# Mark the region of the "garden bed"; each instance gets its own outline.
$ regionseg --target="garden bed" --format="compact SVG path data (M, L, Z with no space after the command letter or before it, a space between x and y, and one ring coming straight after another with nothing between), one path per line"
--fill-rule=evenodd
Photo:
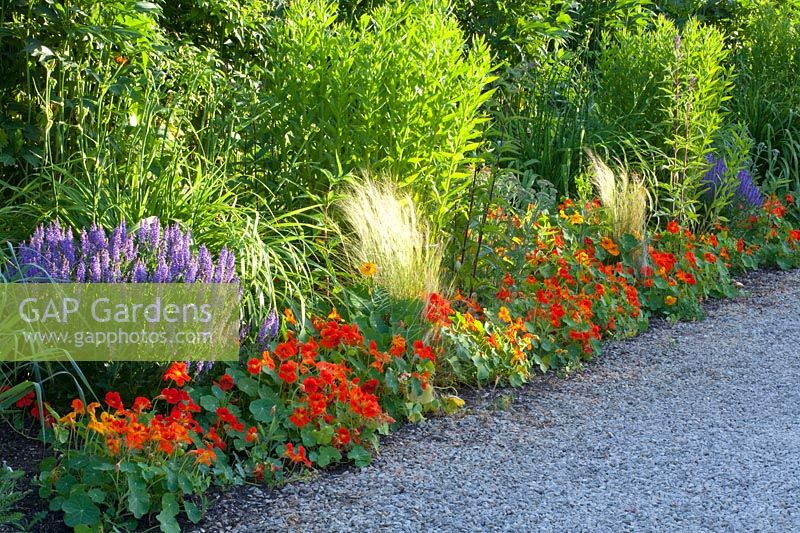
M726 449L725 442L736 448L745 427L754 438L769 440L781 433L782 424L793 425L796 406L786 410L784 401L794 393L782 386L792 382L800 371L785 333L800 329L794 309L800 304L800 272L762 271L737 277L744 285L741 296L728 300L710 300L706 306L707 321L676 324L656 319L649 330L632 339L608 343L602 355L568 377L539 376L523 387L464 391L467 409L454 416L406 426L385 439L373 467L319 472L286 488L241 487L223 495L193 532L306 530L311 531L448 528L454 530L490 529L500 524L536 524L561 529L613 529L619 521L634 529L692 528L705 522L792 528L793 519L780 505L793 506L790 489L797 466L785 440L769 455L782 462L785 472L764 474L767 465L758 466L758 448ZM759 495L735 480L743 476L769 484L779 477L788 482L785 492L771 484ZM768 427L760 427L761 414L775 415ZM727 489L742 491L742 499L730 498ZM764 337L773 324L775 337Z

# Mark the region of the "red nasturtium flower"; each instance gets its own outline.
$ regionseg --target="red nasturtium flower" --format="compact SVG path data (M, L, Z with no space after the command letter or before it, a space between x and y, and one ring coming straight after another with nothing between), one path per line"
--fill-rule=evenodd
M452 313L452 309L448 300L435 292L430 294L425 311L425 317L427 321L436 326L445 325L449 325L451 322L449 317ZM510 283L513 284L513 278Z
M359 331L357 324L346 324L341 327L341 335L343 343L349 346L357 346L363 344L363 337Z
M15 407L22 409L30 406L34 403L35 397L35 392L31 391L25 394L25 395L15 402Z
M303 343L300 347L300 352L302 357L303 363L310 366L313 365L318 355L319 350L319 346L316 341L311 337L307 342Z
M318 379L312 376L309 376L304 379L302 383L302 387L304 391L308 394L312 394L318 391L320 387L320 383Z
M166 400L168 404L173 405L177 404L187 399L189 395L183 391L176 389L170 388L166 388L162 389L161 396ZM105 400L108 402L108 399Z
M76 398L71 402L71 406L74 412L81 415L85 413L85 408L83 403L80 399Z
M291 461L296 464L302 463L309 468L311 468L312 464L306 456L306 452L303 445L299 445L296 452L293 443L286 443L284 455Z
M416 340L413 344L414 352L422 359L426 359L432 361L436 360L434 354L430 347L426 346L421 340Z
M310 417L307 410L303 408L296 408L293 413L289 418L292 423L299 428L302 428L310 422Z
M278 374L279 378L289 384L294 383L297 379L297 364L293 361L284 361L280 366Z
M377 344L375 340L370 340L369 347L369 353L374 357L374 361L370 366L377 369L382 373L383 371L384 364L391 362L391 356L387 353L380 352L377 348Z
M308 400L308 404L311 411L311 415L315 417L318 416L325 416L327 408L328 403L327 399L325 395L319 392L309 393Z
M504 286L499 289L499 290L496 294L497 299L501 301L510 301L511 292Z
M786 212L786 208L780 201L777 197L773 196L765 201L763 208L766 212L775 216L778 218L783 218Z
M351 410L355 413L370 419L378 417L383 412L374 394L365 391L358 387L352 387L349 391L349 401Z
M119 393L110 391L106 393L105 397L105 401L108 406L114 409L119 410L123 410L123 404Z
M216 409L216 413L219 419L223 422L227 424L235 424L239 421L237 419L229 409L225 407L220 407Z
M218 382L215 381L214 384L218 386L222 391L227 392L231 390L234 385L234 381L232 377L226 373L221 376Z
M689 251L686 251L684 255L685 258L690 264L693 268L697 268L697 265L696 258L693 252Z
M694 276L690 273L688 273L678 268L676 275L677 278L687 284L692 285L696 285L696 280Z
M247 364L247 369L250 374L254 375L258 375L261 371L263 362L259 359L255 358L251 358Z
M297 355L299 349L297 345L297 341L293 337L285 342L278 344L275 350L275 355L277 355L279 359L283 360L287 360L292 358Z
M336 432L334 436L335 443L341 446L347 446L351 440L351 436L349 430L345 427L340 427Z
M336 321L329 321L323 325L320 331L320 345L329 350L337 347L341 341L341 335L339 325Z
M670 220L667 226L667 231L672 234L678 234L680 231L680 227L677 221L673 220Z
M151 409L152 405L149 399L144 397L139 397L135 398L132 409L135 412L140 414L143 411Z

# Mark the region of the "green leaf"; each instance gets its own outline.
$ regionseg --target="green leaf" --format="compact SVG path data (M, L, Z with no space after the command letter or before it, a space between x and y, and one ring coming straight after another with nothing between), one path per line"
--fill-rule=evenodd
M149 511L151 502L144 480L135 475L128 475L128 482L129 493L128 502L128 509L137 519L142 517Z
M50 511L56 511L61 510L63 502L64 502L65 498L61 496L56 496L50 500L49 507Z
M201 519L203 514L199 507L195 504L188 500L184 500L184 508L187 516L190 521L194 523L198 523Z
M180 533L180 528L176 518L179 511L179 507L174 495L171 493L165 493L162 497L162 511L157 516L162 532L167 533Z
M135 9L140 12L146 13L155 12L161 12L161 7L154 3L145 1L139 1L135 3Z
M65 512L64 523L70 527L75 527L82 524L87 525L93 525L98 523L100 518L100 510L86 493L76 492L63 502L61 509Z
M276 404L274 400L270 399L260 399L252 402L249 407L250 412L252 413L256 421L263 422L270 422L272 419L272 411Z
M331 443L334 432L333 426L327 426L321 429L313 431L312 434L314 438L316 444L321 445L326 445Z
M200 405L206 410L210 412L214 413L219 406L218 400L215 396L209 395L203 395L200 399Z
M92 501L96 503L100 503L104 501L107 494L102 490L98 488L94 488L88 491L88 495Z
M178 475L178 483L181 490L185 493L192 493L194 490L194 486L191 479L190 475L186 472L180 472Z
M626 233L620 239L620 246L623 252L629 252L639 247L640 243L639 239L634 236L630 234Z
M342 455L340 451L333 447L329 446L322 446L318 451L317 455L316 462L320 467L325 467L332 463L336 462L341 461Z
M372 457L370 453L362 446L354 446L347 455L348 459L353 460L358 467L363 467L369 465L371 461Z
M237 380L236 379L236 384L239 389L246 394L250 396L254 397L258 395L259 388L257 380L244 376Z

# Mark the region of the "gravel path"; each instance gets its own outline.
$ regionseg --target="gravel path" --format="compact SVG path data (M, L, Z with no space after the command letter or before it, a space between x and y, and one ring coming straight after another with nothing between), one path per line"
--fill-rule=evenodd
M565 380L543 376L525 388L473 394L463 414L407 427L385 439L379 458L369 468L324 472L308 483L296 483L278 490L243 487L222 497L197 531L483 531L487 530L594 531L800 531L800 286L800 271L785 273L763 272L743 279L748 295L711 305L705 322L670 325L659 323L635 339L607 344L606 353L582 373ZM509 405L502 405L509 394L514 396Z

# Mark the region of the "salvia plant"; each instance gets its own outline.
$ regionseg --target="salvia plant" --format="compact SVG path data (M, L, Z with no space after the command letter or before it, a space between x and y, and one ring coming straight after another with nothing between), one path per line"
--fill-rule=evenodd
M718 195L726 193L731 195L732 203L741 204L750 209L760 208L764 202L763 196L751 173L744 168L734 174L730 173L724 157L717 158L710 154L705 159L712 165L702 178L702 182L709 197L714 198Z
M38 227L30 238L18 246L16 263L9 268L9 277L24 281L51 281L87 283L229 283L238 281L235 271L235 254L223 246L216 261L204 244L194 251L190 231L183 231L178 224L164 226L155 218L141 220L136 230L130 231L124 221L109 232L97 225L82 229L76 236L70 228L64 227L57 221Z

